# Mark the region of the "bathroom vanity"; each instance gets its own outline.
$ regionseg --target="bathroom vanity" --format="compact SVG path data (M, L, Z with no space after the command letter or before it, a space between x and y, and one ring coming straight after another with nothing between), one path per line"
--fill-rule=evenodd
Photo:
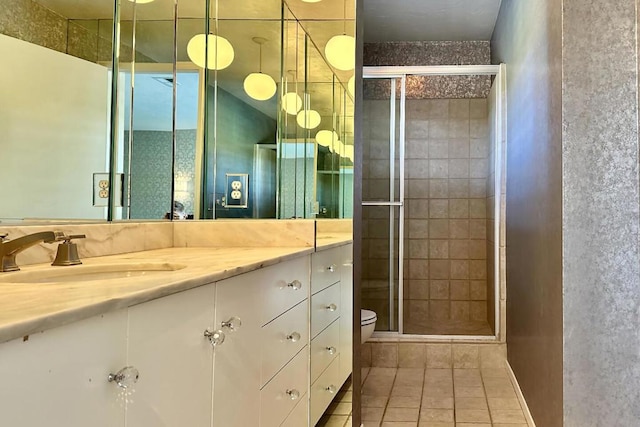
M339 239L314 247L222 248L169 248L87 259L81 268L126 264L167 263L176 269L120 279L39 283L0 283L0 378L4 379L0 394L2 424L14 426L186 426L314 426L351 372L352 298L352 244ZM26 274L54 268L47 265L26 267L22 273L12 273L17 281Z

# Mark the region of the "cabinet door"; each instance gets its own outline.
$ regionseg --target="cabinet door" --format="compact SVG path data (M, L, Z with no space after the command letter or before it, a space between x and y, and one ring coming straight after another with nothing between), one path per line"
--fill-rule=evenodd
M352 348L353 342L353 246L350 244L342 247L341 268L341 306L340 329L340 380L345 381L352 372L353 354Z
M214 360L213 423L214 427L259 426L260 410L261 348L261 306L263 302L260 295L261 280L253 275L242 275L216 283L216 302L215 327L223 329L225 340L214 349ZM236 325L239 318L241 325L234 331L222 327L222 323L233 319Z
M126 309L94 317L23 338L0 344L0 377L2 381L0 388L0 424L4 426L22 426L111 427L124 426L124 401L129 397L113 383L108 383L108 375L124 368L126 360L126 328L127 316Z
M182 292L129 308L129 331L128 364L138 369L140 377L131 399L127 404L127 427L211 426L213 348L204 334L205 329L213 327L215 288L213 284Z

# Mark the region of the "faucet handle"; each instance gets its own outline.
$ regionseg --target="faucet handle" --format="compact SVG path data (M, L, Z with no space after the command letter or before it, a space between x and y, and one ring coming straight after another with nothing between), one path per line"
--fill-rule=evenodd
M64 240L65 243L69 243L72 239L79 239L86 238L86 235L82 234L76 234L78 235L74 235L64 236L62 240Z

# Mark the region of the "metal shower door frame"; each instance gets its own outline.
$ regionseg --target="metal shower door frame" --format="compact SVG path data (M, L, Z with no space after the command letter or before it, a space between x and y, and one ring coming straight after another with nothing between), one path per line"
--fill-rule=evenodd
M399 207L398 286L398 332L375 332L375 336L383 338L402 339L414 341L437 339L449 339L459 341L475 341L498 340L501 328L500 303L500 243L501 201L503 164L501 144L495 147L495 184L496 193L494 209L496 226L494 232L494 260L494 287L495 291L494 312L495 336L438 335L424 335L404 334L403 328L404 288L404 184L405 124L406 80L407 76L485 75L496 76L497 94L496 117L496 135L491 144L497 144L505 138L503 124L504 113L503 96L506 89L505 64L497 65L430 66L389 66L363 67L363 79L388 79L395 81L401 79L399 142L399 202L394 202L394 180L395 168L394 161L396 84L391 84L390 159L390 193L389 202L362 202L362 206L389 206L390 214L389 229L390 233L389 278L389 326L393 330L395 309L394 304L395 289L393 269L396 265L393 261L394 221L394 208Z

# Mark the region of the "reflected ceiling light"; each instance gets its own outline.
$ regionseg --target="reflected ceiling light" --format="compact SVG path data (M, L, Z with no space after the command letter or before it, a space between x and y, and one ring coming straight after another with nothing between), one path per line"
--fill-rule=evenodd
M334 36L330 39L325 47L325 54L328 62L335 68L339 70L346 71L354 69L355 65L355 38L345 34Z
M336 141L335 141L333 145L329 147L329 149L332 153L336 153L337 154L342 155L344 146L342 142L343 141L338 140Z
M243 84L245 92L252 98L260 101L264 101L270 99L276 93L277 87L273 78L269 75L262 72L262 45L267 42L267 39L260 37L254 37L252 40L259 45L260 51L259 58L259 72L249 74L245 79Z
M321 121L321 116L317 111L309 109L301 110L297 115L296 120L299 126L306 129L313 129L319 126Z
M348 89L349 93L353 96L355 96L355 75L348 80Z
M190 60L197 66L201 68L205 68L205 51L208 53L208 60L206 63L206 68L213 70L221 70L226 68L233 62L235 54L233 47L228 40L220 36L213 35L198 34L191 38L187 45L187 53ZM207 51L207 43L208 45L208 52Z
M353 163L355 154L354 150L354 146L352 145L344 145L344 157L349 158Z
M319 130L316 135L315 138L318 144L325 147L331 147L334 141L338 141L339 135L335 131L323 130Z
M289 92L282 96L282 107L285 112L291 115L296 115L302 108L302 104L303 102L301 97L297 93L293 92Z

